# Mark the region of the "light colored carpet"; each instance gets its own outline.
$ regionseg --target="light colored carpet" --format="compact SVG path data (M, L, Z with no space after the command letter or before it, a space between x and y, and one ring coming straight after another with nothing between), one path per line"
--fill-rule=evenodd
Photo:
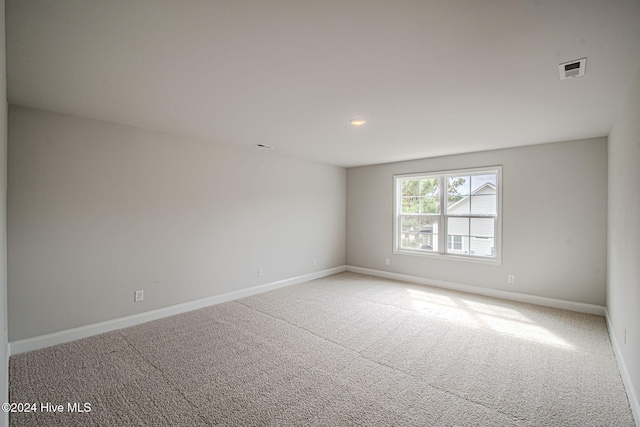
M91 412L11 414L10 425L171 425L190 426L239 425L506 426L634 426L633 419L603 318L347 273L337 275L58 346L15 356L10 359L10 398L11 402L91 403Z

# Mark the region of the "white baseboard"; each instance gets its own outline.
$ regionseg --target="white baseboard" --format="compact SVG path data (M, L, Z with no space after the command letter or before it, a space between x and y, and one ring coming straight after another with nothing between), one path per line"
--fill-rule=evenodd
M4 389L2 390L3 400L5 397L7 402L9 398L9 369L10 347L8 340L8 332L6 328L4 328L3 337L3 345L5 353L5 358L3 366L1 368L3 372L3 380L1 386ZM9 426L9 413L3 411L0 416L1 416L0 423L0 427Z
M346 270L352 272L385 278L442 288L474 294L544 306L563 309L589 314L605 316L605 307L597 305L569 301L525 294L461 284L452 282L396 273L352 266L347 266Z
M626 364L614 333L611 320L609 316L608 310L605 309L605 317L613 349L627 394L632 412L637 426L640 426L640 397L636 392L630 377Z
M14 355L47 347L72 341L115 330L182 313L213 305L238 299L324 277L345 271L347 266L340 266L283 280L226 293L150 311L107 321L17 341L9 343L9 354Z

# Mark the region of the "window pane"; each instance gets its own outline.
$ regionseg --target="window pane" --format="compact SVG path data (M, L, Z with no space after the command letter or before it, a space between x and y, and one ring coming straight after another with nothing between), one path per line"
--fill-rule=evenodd
M400 213L419 213L420 211L420 197L403 197L402 200L402 212Z
M438 251L438 222L439 216L403 216L400 218L401 224L401 238L400 247L404 249L411 249L431 251Z
M437 245L438 239L437 234L430 234L420 233L420 249L428 251L437 251L438 249Z
M406 179L402 181L401 185L402 187L402 197L409 196L420 196L420 180L414 179Z
M432 197L440 195L439 180L440 179L434 178L424 179L420 181L421 195L426 196Z
M470 185L470 178L458 176L459 177L451 177L447 178L447 213L457 215L468 215L470 211L469 203Z
M456 235L469 236L469 218L452 218L448 218L447 231L447 235Z
M486 174L482 175L475 175L471 176L471 193L473 194L477 192L478 190L483 191L487 188L493 188L493 194L495 194L496 182L496 174Z
M401 232L418 232L420 223L419 224L420 217L416 216L401 216Z
M438 251L438 226L439 216L421 216L420 219L421 249L425 250L429 250Z
M439 216L420 216L420 232L430 234L438 234L438 224Z
M497 213L496 200L496 194L485 194L483 195L474 195L470 196L470 200L471 214L484 215L494 215Z
M468 253L469 231L470 218L448 218L447 238L448 242L447 252L456 253Z
M460 199L454 202L448 201L447 204L447 213L451 215L470 215L470 196L465 196Z
M419 233L401 233L401 248L406 249L418 249L420 246Z
M456 197L461 198L460 196L465 196L471 194L471 189L470 184L471 180L469 176L456 176L447 178L447 190L448 196L450 201L456 201L451 199Z
M422 197L421 200L421 213L440 213L440 197Z
M493 238L482 238L472 237L470 243L470 254L476 256L493 257L495 253L495 246Z
M494 218L471 218L471 236L478 237L494 237Z
M479 175L471 176L471 187L472 193L470 201L471 210L471 214L488 215L497 215L497 199L496 195L497 191L496 186L496 174L486 174L484 175Z

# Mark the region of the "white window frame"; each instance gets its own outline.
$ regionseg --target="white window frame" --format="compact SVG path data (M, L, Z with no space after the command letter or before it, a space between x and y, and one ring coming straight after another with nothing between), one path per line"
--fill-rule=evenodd
M462 251L463 249L463 241L462 236L458 235L451 235L447 234L447 250L450 251ZM449 237L451 237L451 247L449 247ZM456 237L460 237L457 240ZM459 248L455 247L459 245Z
M393 249L393 254L409 255L475 262L489 264L501 264L502 251L501 247L502 239L502 166L489 166L477 168L437 171L431 171L410 174L394 175L394 192ZM446 181L448 177L456 176L492 174L496 174L496 215L480 215L476 214L462 215L455 215L455 217L472 218L495 218L494 227L494 253L492 257L461 253L453 249L448 249L447 232L448 223L447 219L454 216L447 213ZM402 235L400 217L401 219L402 195L401 182L407 178L424 179L439 178L441 191L440 202L438 245L438 252L418 249L400 248Z

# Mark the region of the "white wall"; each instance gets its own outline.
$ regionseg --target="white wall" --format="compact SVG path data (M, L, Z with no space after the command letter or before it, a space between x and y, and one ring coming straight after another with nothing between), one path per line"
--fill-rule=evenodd
M8 263L9 339L13 341L73 328L343 265L345 261L346 174L345 169L286 157L253 147L241 149L92 120L9 106ZM135 289L145 290L145 300L139 304L132 301ZM258 267L264 268L264 276L258 277Z
M607 306L611 329L619 349L618 356L623 358L636 395L636 419L640 419L638 395L640 391L640 193L639 189L640 181L640 70L636 75L627 97L626 103L609 136L609 167L608 182L609 194L608 261Z
M6 234L7 166L7 130L6 75L5 34L5 13L4 0L0 0L0 331L1 335L0 356L0 403L8 402L8 367L7 318L7 279ZM8 424L8 415L0 412L0 427Z
M482 152L347 169L347 265L482 287L597 305L605 305L606 251L607 144L605 138L592 139ZM492 265L430 257L393 254L393 174L402 174L490 166L503 165L503 220L502 265ZM516 275L516 284L507 284L508 274ZM384 265L384 258L392 260L389 266Z

